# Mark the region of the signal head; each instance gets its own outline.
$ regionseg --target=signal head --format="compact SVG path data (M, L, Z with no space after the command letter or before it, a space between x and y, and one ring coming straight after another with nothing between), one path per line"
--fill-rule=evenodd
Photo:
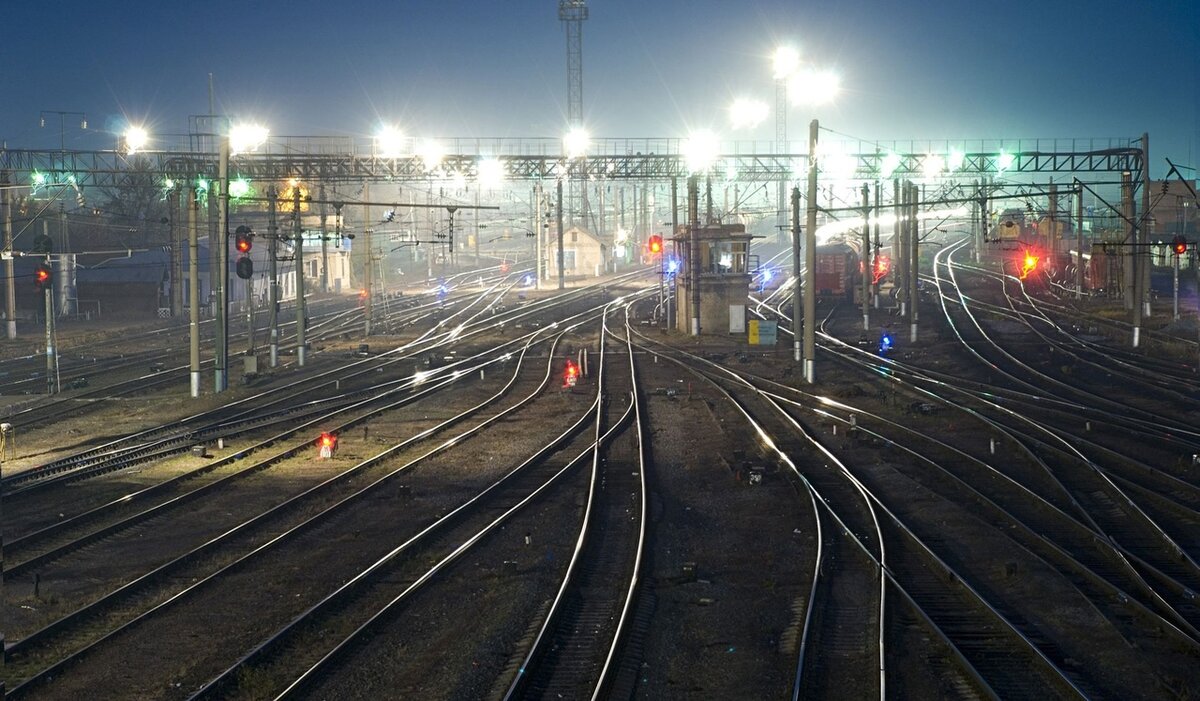
M663 250L663 241L662 236L656 234L650 236L648 240L648 248L650 253L655 254L660 254Z
M1178 235L1172 239L1171 246L1172 252L1176 255L1184 255L1187 251L1187 242L1184 236Z
M248 256L241 256L236 263L236 273L239 278L248 280L252 278L254 270L253 269L253 260Z
M44 290L50 287L52 280L52 270L49 264L45 263L41 263L35 268L34 277L35 284L38 290Z
M239 226L235 233L235 242L236 250L241 253L247 253L251 250L253 243L253 232L248 226Z

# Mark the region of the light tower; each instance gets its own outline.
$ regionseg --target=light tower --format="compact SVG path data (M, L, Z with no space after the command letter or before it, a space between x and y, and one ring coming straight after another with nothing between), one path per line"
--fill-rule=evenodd
M566 30L568 89L567 112L568 122L567 126L568 132L584 129L582 100L583 80L582 55L582 22L588 18L588 10L585 0L560 0L558 14ZM569 224L574 222L575 211L581 212L587 208L584 199L586 181L585 174L581 173L579 177L570 178L569 185L567 211Z

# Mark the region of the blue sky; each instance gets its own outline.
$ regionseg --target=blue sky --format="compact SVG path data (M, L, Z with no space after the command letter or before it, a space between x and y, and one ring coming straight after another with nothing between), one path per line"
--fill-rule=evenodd
M773 139L773 116L754 131L731 132L725 111L734 96L756 97L774 105L769 55L777 44L793 44L812 62L838 70L844 90L834 105L789 110L790 136L799 139L808 120L818 116L824 126L865 140L1133 137L1149 131L1156 174L1164 157L1195 166L1200 158L1200 2L1185 0L894 3L877 0L755 2L592 0L583 32L585 114L591 133L604 137L676 137L695 127L710 127L726 139ZM39 129L42 109L86 112L89 134L68 121L68 147L103 147L126 116L164 134L186 132L188 115L208 113L208 73L214 74L218 112L259 119L277 135L371 135L380 121L396 123L409 135L557 137L564 131L566 91L565 40L554 0L493 2L376 0L181 3L148 1L19 3L6 4L0 59L5 98L0 101L0 138L14 147L57 147L61 132L55 116Z

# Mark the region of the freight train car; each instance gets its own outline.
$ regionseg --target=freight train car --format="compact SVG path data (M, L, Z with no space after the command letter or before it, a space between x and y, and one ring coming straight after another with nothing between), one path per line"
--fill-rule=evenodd
M861 281L860 259L858 242L847 239L831 241L816 248L815 288L817 297L834 298L842 298L852 302L856 285Z

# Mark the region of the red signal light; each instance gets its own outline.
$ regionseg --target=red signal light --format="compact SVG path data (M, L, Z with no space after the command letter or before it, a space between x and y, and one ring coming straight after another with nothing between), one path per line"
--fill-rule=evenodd
M1187 249L1187 240L1181 235L1177 235L1172 239L1171 246L1172 252L1176 255L1182 255L1186 253Z
M37 266L34 273L34 279L36 287L40 290L48 288L50 284L52 276L51 268L47 264L43 263Z
M237 251L244 254L251 250L253 241L253 230L249 227L244 225L238 227L235 233L235 246Z
M650 253L655 254L660 254L663 250L663 241L662 236L656 234L650 236L648 240L648 248Z
M873 284L879 282L883 277L887 275L890 269L890 257L883 255L877 255L874 263L873 278Z
M568 358L564 371L564 386L569 387L575 386L578 380L579 374L579 366L573 361Z
M336 435L324 431L319 437L317 441L317 446L319 451L318 458L331 458L337 447L338 439Z
M1035 270L1040 259L1032 250L1026 250L1023 256L1022 263L1022 269L1020 275L1020 279L1025 279L1029 273Z

